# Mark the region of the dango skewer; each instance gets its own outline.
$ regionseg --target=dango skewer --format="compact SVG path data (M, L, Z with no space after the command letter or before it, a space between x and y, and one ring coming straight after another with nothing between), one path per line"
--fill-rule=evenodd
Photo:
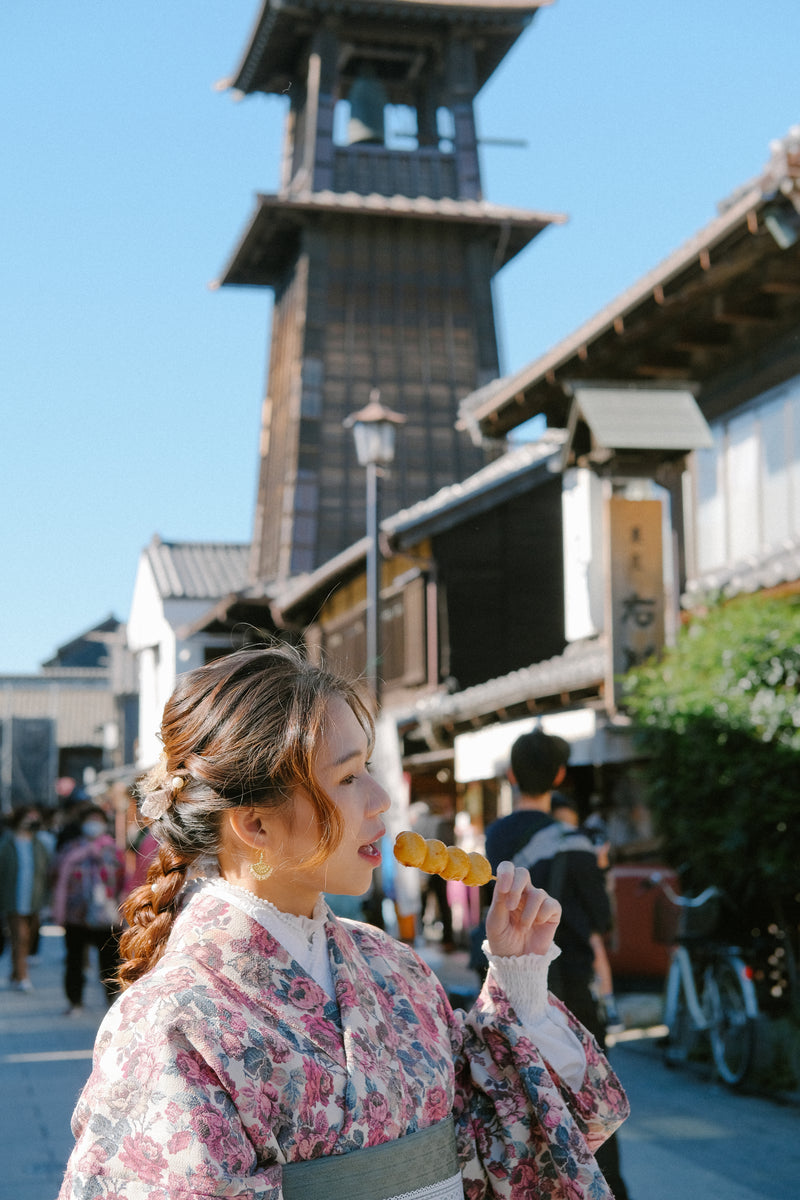
M427 873L437 874L447 880L463 882L467 886L481 886L496 878L492 874L490 865L485 856L476 851L468 852L459 847L446 845L438 839L426 839L414 831L403 831L395 838L394 856L401 865L415 867Z

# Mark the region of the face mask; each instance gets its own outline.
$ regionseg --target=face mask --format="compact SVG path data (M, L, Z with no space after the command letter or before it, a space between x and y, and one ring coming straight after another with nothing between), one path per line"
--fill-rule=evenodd
M82 833L86 836L93 839L106 832L106 826L104 822L96 819L92 819L83 823L82 827Z

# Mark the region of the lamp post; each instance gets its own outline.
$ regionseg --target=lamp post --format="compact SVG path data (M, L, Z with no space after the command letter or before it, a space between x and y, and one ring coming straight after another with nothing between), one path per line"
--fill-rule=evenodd
M379 389L372 389L367 407L345 418L344 426L353 430L358 463L366 468L366 506L368 542L366 572L367 594L366 621L366 676L377 709L380 701L379 646L380 621L380 573L381 557L379 537L380 515L380 484L381 468L390 465L394 459L396 426L404 424L406 417L393 412L381 403Z

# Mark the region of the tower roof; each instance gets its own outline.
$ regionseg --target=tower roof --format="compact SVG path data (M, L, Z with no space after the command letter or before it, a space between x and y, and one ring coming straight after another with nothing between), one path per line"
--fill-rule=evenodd
M244 94L255 92L285 93L297 78L299 61L306 55L312 34L325 22L340 21L350 36L354 26L363 28L365 32L380 30L390 31L394 45L439 30L448 36L454 28L472 28L481 32L477 56L477 83L479 89L492 74L537 11L550 5L554 0L503 0L493 3L469 0L356 0L265 0L241 61L235 72L224 84Z
M273 286L296 251L297 236L302 227L316 219L338 215L380 220L400 217L419 221L471 226L477 237L480 229L496 243L495 270L499 270L550 224L560 224L566 220L565 215L524 210L476 200L413 198L324 191L293 197L259 194L257 210L216 285Z

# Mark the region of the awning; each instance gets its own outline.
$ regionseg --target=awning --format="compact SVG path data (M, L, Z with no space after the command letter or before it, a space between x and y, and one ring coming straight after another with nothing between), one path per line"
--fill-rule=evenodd
M476 731L457 735L454 740L455 756L454 778L460 783L501 778L509 767L511 747L518 737L538 727L569 742L571 749L569 764L575 766L628 761L635 757L630 728L625 725L614 724L591 708L580 708L538 717L491 725Z
M572 388L576 413L588 424L595 447L611 450L640 450L688 452L695 449L712 447L713 441L711 431L692 393L687 390L594 385L576 385Z

